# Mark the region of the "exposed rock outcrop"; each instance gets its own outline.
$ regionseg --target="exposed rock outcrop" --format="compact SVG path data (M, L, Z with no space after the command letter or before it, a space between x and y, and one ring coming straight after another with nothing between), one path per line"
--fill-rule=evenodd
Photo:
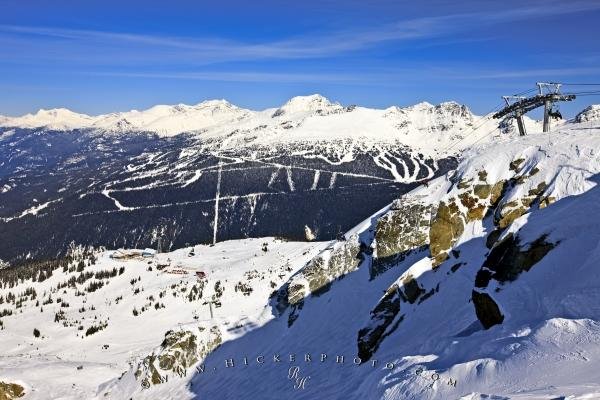
M501 204L496 211L494 221L497 226L502 229L507 227L515 220L529 211L530 207L535 203L540 204L539 208L543 208L551 203L550 197L542 197L548 185L544 182L540 182L537 186L528 191L527 195L517 199ZM521 183L523 177L519 177L519 179L513 180L512 184ZM542 207L542 201L544 204Z
M401 297L399 285L393 285L388 289L383 297L371 313L371 324L358 332L358 355L362 361L366 361L370 359L386 336L386 332L400 311ZM400 323L400 318L396 325Z
M23 397L25 394L25 389L20 385L13 383L9 383L0 381L0 400L11 400Z
M475 310L477 317L485 329L488 329L495 325L503 323L504 317L495 301L486 293L480 293L474 289L472 292L472 300L475 306Z
M394 202L390 210L377 221L374 244L375 250L373 263L370 276L375 277L386 270L392 265L402 260L404 256L413 250L421 248L429 243L429 227L431 211L431 206L423 203L420 199L406 196L399 200Z
M429 233L430 249L431 256L433 260L432 264L434 268L438 266L448 258L448 252L463 232L465 224L465 219L453 197L446 202L440 202L436 215L431 224Z
M472 293L472 298L476 314L483 326L487 329L494 325L502 323L504 318L498 306L491 296L484 292L491 286L492 280L501 284L516 280L521 273L528 271L536 264L544 258L548 252L554 248L558 243L547 242L547 235L543 235L537 239L525 245L521 245L519 237L511 233L492 248L483 265L476 275L475 284L476 289Z
M327 290L331 282L346 274L355 270L359 265L361 261L359 257L360 251L360 244L357 236L355 235L344 241L338 241L330 248L325 250L313 259L297 274L292 277L288 283L287 288L287 301L290 305L294 305L300 302L308 295L317 295L322 293Z
M358 333L358 355L362 361L369 360L386 337L394 331L402 321L405 316L399 315L402 303L413 304L418 300L422 301L431 295L433 291L428 295L411 274L407 274L398 282L393 284L386 292L372 311L370 320L367 326L361 329Z
M500 180L492 184L485 181L488 175L485 170L478 171L478 179L461 179L456 184L453 197L439 203L429 231L430 252L434 269L448 258L448 253L462 234L467 223L483 219L492 211L494 216L494 225L501 231L513 223L516 219L529 212L531 207L537 204L539 208L543 208L555 201L554 197L546 195L548 185L544 180L527 191L525 195L507 201L503 200L507 191L523 183L539 172L539 168L534 167L527 173L523 173L525 158L514 159L507 168L515 173L514 177L508 180ZM492 246L495 240L489 241L488 247ZM498 236L499 231L493 235Z
M493 279L499 282L513 281L523 272L528 271L546 255L551 250L558 244L546 241L548 235L543 235L530 243L525 245L521 245L519 237L510 233L505 239L495 245L490 252L480 270L476 279L476 286L484 288L488 286L490 279ZM486 274L490 278L483 278Z
M140 380L142 387L147 388L151 386L167 382L170 376L176 376L181 377L186 376L189 368L204 358L221 344L222 338L220 331L215 325L209 329L199 327L199 333L195 334L191 331L168 331L158 350L144 358L135 372L136 379Z
M487 214L490 208L496 207L506 186L506 181L502 180L492 184L486 183L488 173L484 170L479 170L476 184L474 179L461 179L456 185L457 195L439 203L429 230L429 246L433 268L437 267L448 258L448 253L462 234L467 223L478 220L482 220Z

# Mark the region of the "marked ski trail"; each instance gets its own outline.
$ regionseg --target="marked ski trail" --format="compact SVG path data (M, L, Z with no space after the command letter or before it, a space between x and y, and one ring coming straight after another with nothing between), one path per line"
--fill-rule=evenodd
M291 192L295 192L295 188L292 176L292 168L293 167L289 166L286 168L287 176L287 181Z
M337 172L334 172L331 177L329 184L329 188L333 188L337 179Z
M395 180L387 178L371 175L366 174L343 172L335 172L338 174L345 176L368 178L389 182L395 182ZM293 167L287 165L259 160L257 159L253 160L245 158L240 158L246 161L251 161L280 168ZM318 171L314 168L304 167L296 165L293 166L294 169L309 171Z
M395 178L390 181L403 182L407 181L398 171L396 166L393 162L388 159L387 155L390 154L385 151L378 154L378 155L372 158L375 164L384 169L390 172L390 174ZM394 157L404 169L404 174L408 176L408 170L403 160L398 159Z
M193 176L182 185L181 187L184 188L199 180L202 175L202 173L200 170L196 170Z
M418 160L415 157L411 156L410 159L413 164L414 168L413 174L410 177L411 180L416 181L420 172L420 164Z
M316 190L320 177L320 170L315 170L315 172L313 182L311 187L310 190Z
M280 168L278 168L272 173L268 183L267 186L267 188L272 189L272 185L273 185L279 173Z
M109 199L113 201L116 207L121 211L126 211L133 210L133 208L124 206L116 199L110 196L110 193L111 191L107 189L104 189L101 193Z
M106 210L82 213L71 214L72 217L82 217L91 215L108 214L123 212L128 212L136 210L145 209L164 208L182 206L204 203L211 203L215 202L216 198L212 198L210 199L184 201L172 203L160 204L153 204L144 206L128 207L124 207L124 209L112 210ZM219 200L235 200L247 198L251 198L257 196L278 196L287 195L287 192L258 192L242 195L219 196ZM369 183L362 183L353 186L372 186L385 185L387 182L371 182ZM316 188L315 191L325 191L331 189L329 186L325 188Z

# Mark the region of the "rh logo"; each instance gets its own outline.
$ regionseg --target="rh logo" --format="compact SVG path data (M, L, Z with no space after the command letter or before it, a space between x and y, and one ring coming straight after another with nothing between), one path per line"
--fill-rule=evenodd
M310 379L310 376L301 376L300 373L300 368L297 366L293 366L289 368L288 373L288 379L293 381L295 383L294 384L293 388L297 390L301 390L305 389L307 381Z

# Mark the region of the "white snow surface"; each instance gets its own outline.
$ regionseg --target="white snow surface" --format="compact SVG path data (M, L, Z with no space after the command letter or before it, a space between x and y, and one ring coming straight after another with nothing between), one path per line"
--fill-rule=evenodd
M3 317L4 329L0 331L0 381L24 383L27 393L26 399L81 399L106 398L100 387L120 376L157 347L168 330L196 330L200 326L219 326L225 341L243 335L246 330L259 328L272 318L267 302L272 289L270 282L280 284L325 246L325 243L287 242L271 238L262 238L220 242L213 246L194 246L194 256L189 255L191 248L186 248L148 258L122 260L110 258L114 251L106 251L99 254L96 264L87 266L84 271L93 273L124 267L124 274L104 280L105 286L84 296L77 296L72 288L56 289L57 284L81 273L59 270L42 283L29 281L12 288L0 288L0 296L6 297L8 292L19 294L29 287L34 287L37 293L37 300L27 301L10 316ZM191 302L186 298L191 287L197 283L196 271L205 272L207 281L202 300L211 297L216 282L220 281L224 287L222 307L214 308L214 318L210 318L209 307L198 300ZM248 281L254 290L248 297L233 289L239 281ZM74 325L66 327L54 321L55 313L61 310L65 312L67 322ZM90 336L85 335L86 329L103 322L109 323L106 328ZM99 279L91 278L77 289L83 292L90 283ZM249 280L244 274L254 272L259 277ZM32 331L39 328L42 337L34 338ZM123 397L108 396L108 398L129 398L130 393L121 393ZM156 270L159 264L170 264L164 270ZM164 304L165 308L154 309L156 302ZM52 304L42 304L50 297L54 300ZM0 304L0 310L12 308L5 304ZM138 316L133 315L134 308L140 312ZM148 310L141 312L142 307L149 305ZM266 242L268 251L261 250ZM65 302L70 306L61 307Z
M357 141L398 143L430 155L439 151L443 153L449 146L454 153L475 143L490 141L501 132L496 121L490 115L476 116L466 107L453 102L445 102L435 106L425 102L409 107L392 107L385 109L374 109L356 106L344 107L320 95L295 96L280 107L257 111L240 108L224 100L208 100L195 105L158 105L142 111L135 110L92 116L76 113L66 109L41 110L36 113L17 117L0 117L0 126L70 131L77 129L86 129L103 134L110 133L149 132L164 136L172 136L184 133L195 134L207 139L224 139L223 146L227 148L256 144L268 146L277 143L308 141L352 140ZM541 131L541 124L525 117L528 130L532 133ZM562 125L566 121L557 121L555 125Z
M0 380L22 383L28 392L26 399L208 399L233 398L266 399L557 399L600 399L600 197L600 125L571 123L550 134L503 138L492 143L479 143L465 151L456 173L438 178L406 195L434 205L458 194L457 180L476 180L480 171L485 170L490 183L515 176L508 166L513 160L524 159L518 173L532 176L504 194L503 202L519 198L543 181L549 185L543 192L557 201L546 208L533 210L514 221L508 230L517 233L526 242L544 235L556 245L539 263L494 294L505 317L504 322L484 331L478 323L470 298L475 276L487 254L484 235L492 228L487 220L469 222L455 246L465 264L450 274L448 261L433 271L428 251L416 252L373 280L366 264L333 283L327 292L306 298L293 327L288 327L287 312L277 318L268 300L274 281L278 288L319 253L340 243L302 243L284 242L271 238L222 242L212 246L194 246L194 255L189 257L190 248L157 255L155 259L117 260L110 258L111 251L100 252L98 262L84 270L95 271L125 267L125 274L109 279L104 288L76 297L73 290L50 291L74 273L57 272L43 283L21 282L15 287L0 288L0 295L22 292L34 286L41 304L49 295L70 303L66 308L54 303L36 307L30 300L17 309L4 303L0 308L13 308L13 316L2 317L5 329L0 331ZM199 374L190 369L188 375L144 390L131 377L131 367L159 346L167 330L193 328L216 323L224 333L224 344L201 362L207 371ZM389 286L409 275L413 275L427 290L440 286L433 296L420 304L402 303L402 321L390 332L373 357L378 364L355 365L358 331L369 323L371 312ZM210 296L217 279L224 284L223 305L212 320L206 306L172 293L194 284L196 270L207 272L206 298ZM387 208L357 225L345 236L358 235L362 240L371 236L376 220ZM265 277L250 281L254 290L249 297L235 291L234 285L253 269ZM299 366L299 375L307 378L305 389L296 389L288 376L290 366ZM86 328L101 321L109 322L107 328L85 338L76 325ZM412 113L430 106L424 103L409 111L357 109L349 113ZM166 307L156 310L153 306L136 317L131 312L147 305L150 294ZM54 322L54 314L61 308L75 325L68 328ZM155 267L169 258L171 270L189 270L189 275L170 274ZM34 339L32 329L38 328L43 336ZM328 118L344 118L345 114L331 113ZM226 368L228 359L234 359L236 367ZM344 355L344 363L336 362L336 357ZM166 297L159 299L159 292L166 290ZM255 360L264 355L264 364Z
M550 135L534 135L468 150L454 177L442 177L405 195L420 198L426 204L436 204L460 192L450 180L477 180L479 171L486 170L488 183L513 177L509 164L521 157L524 161L519 174L530 174L535 167L540 171L504 195L505 202L523 195L543 181L549 184L543 195L555 197L557 202L543 209L536 209L516 220L509 228L526 242L547 234L550 241L558 244L545 258L495 295L505 316L504 323L484 331L478 323L470 298L475 276L487 254L484 235L490 229L489 220L470 222L454 247L460 251L464 265L454 273L449 272L451 261L432 271L428 252L415 252L381 276L371 281L367 265L335 282L327 293L307 298L292 328L288 328L286 315L239 339L225 344L205 360L206 366L221 368L220 372L196 375L189 396L212 398L245 396L264 399L481 399L589 399L600 398L600 381L596 375L600 364L600 229L600 156L600 130L575 125ZM399 326L390 332L375 354L378 365L353 365L357 352L357 332L369 323L370 312L390 285L402 281L410 273L426 290L439 288L435 294L421 304L403 303ZM283 355L287 362L224 368L225 359L247 355L251 359L257 355ZM301 375L311 377L304 390L295 390L286 376L289 366L299 365ZM367 237L383 209L348 233ZM305 353L317 358L324 353L328 355L324 362L304 362ZM335 362L341 354L346 358L344 363ZM296 361L288 361L289 354L295 355Z

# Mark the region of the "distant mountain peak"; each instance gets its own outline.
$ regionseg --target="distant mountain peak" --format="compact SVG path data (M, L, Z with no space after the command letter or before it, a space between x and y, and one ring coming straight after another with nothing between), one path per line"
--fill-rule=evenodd
M305 95L295 96L290 99L286 102L286 105L301 104L315 104L320 103L331 104L331 102L325 97L319 94L313 94L311 95Z
M255 111L239 107L224 99L205 100L194 105L179 104L171 105L156 105L146 109L117 112L94 116L77 113L65 108L41 109L34 114L28 114L18 117L0 117L0 126L65 131L84 129L93 131L124 134L139 132L153 132L160 136L172 136L184 133L202 134L212 138L222 137L236 131L235 140L228 141L228 146L237 143L273 143L281 140L310 141L356 138L368 138L375 141L392 141L399 140L406 144L420 149L437 147L470 131L475 121L481 118L473 114L467 106L454 101L446 101L435 105L425 101L406 107L393 106L383 110L363 107L345 107L319 94L292 97L279 108ZM570 122L580 122L600 120L600 106L596 105L586 108ZM509 125L499 126L497 120L481 121L489 126L488 130L500 128L499 132L513 132ZM533 134L538 128L536 121L527 119ZM429 143L422 143L423 134L430 135L433 140ZM261 130L260 136L254 133Z
M426 101L423 101L405 108L410 109L430 109L436 106Z
M237 106L224 99L215 99L213 100L205 100L197 104L193 107L197 109L215 109L224 110L241 109Z
M75 116L76 117L81 117L90 118L88 115L74 112L66 108L61 107L61 108L46 109L42 108L38 110L35 114L26 114L31 116L40 117L45 117L47 116L60 118L71 117Z
M594 105L590 105L575 116L574 120L579 123L584 122L595 121L600 120L600 107L599 103Z
M333 103L325 97L319 94L312 94L314 95L300 96L296 96L287 101L285 104L275 111L273 117L284 115L297 114L301 113L326 115L335 112L339 112L343 110L343 107L338 103Z

